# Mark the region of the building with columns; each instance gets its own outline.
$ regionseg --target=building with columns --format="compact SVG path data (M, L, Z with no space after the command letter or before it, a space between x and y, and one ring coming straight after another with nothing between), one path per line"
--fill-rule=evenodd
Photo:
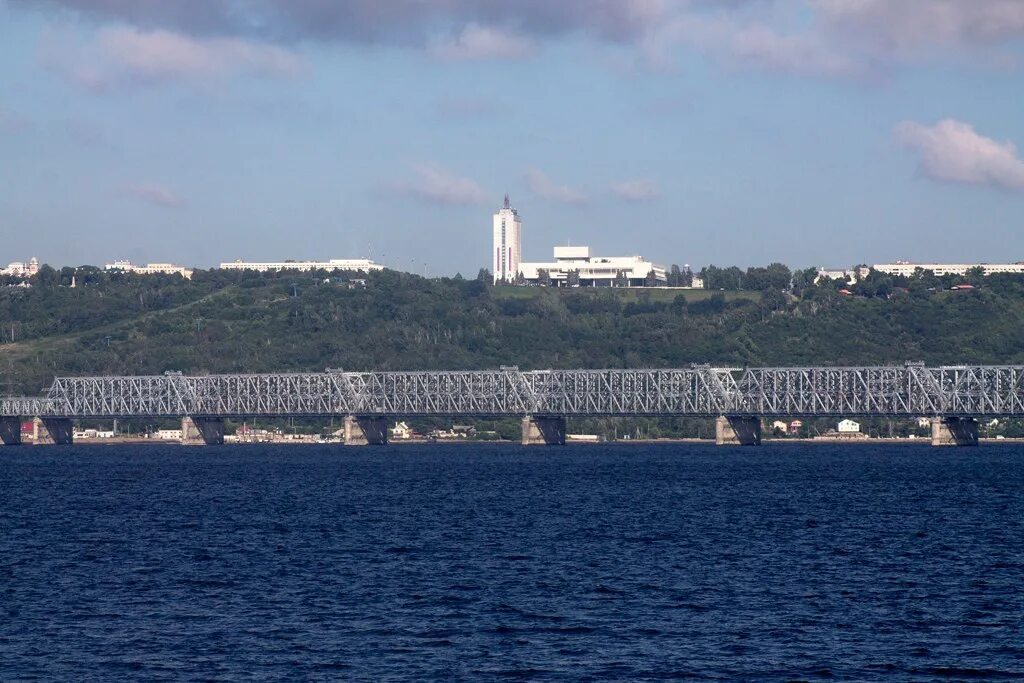
M511 206L509 197L506 193L503 207L493 217L492 271L495 283L502 282L514 282L520 272L522 225L518 212Z

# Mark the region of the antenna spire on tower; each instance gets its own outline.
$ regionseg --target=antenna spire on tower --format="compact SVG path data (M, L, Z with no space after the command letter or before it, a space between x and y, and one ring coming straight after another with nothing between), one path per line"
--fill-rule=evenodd
M504 199L504 208L507 209L511 208L510 201L510 199L508 194L506 191Z

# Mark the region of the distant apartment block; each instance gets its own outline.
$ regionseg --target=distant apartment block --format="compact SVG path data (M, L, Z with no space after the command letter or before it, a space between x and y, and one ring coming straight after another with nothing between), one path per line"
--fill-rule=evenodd
M824 279L841 280L851 285L867 277L872 270L895 276L912 277L917 270L929 271L938 276L953 275L963 277L971 270L980 268L985 276L996 274L1024 274L1024 262L1003 264L971 263L952 264L932 263L920 263L900 260L893 263L842 269L819 267L815 283L817 284Z
M37 258L33 257L28 263L20 262L12 262L5 268L0 270L0 275L4 275L21 278L27 278L31 277L37 273L39 269L39 263Z
M554 247L554 260L550 262L525 262L518 265L525 282L535 284L541 281L545 272L552 285L559 286L577 285L583 287L612 286L629 286L638 287L653 283L657 286L667 285L667 276L665 267L649 262L641 256L607 257L591 256L590 248L586 246Z
M1024 262L997 264L980 263L962 264L916 263L906 261L897 261L891 264L878 264L873 266L874 270L892 275L912 277L916 270L930 271L937 276L951 275L964 276L973 269L981 268L985 276L996 274L1024 274Z
M180 275L186 279L191 279L193 270L178 265L167 263L151 263L144 265L135 265L128 261L115 261L104 266L104 270L111 271L119 271L145 275L160 274L176 274Z
M250 262L238 260L220 264L220 268L224 270L247 270L259 272L298 271L305 272L318 270L333 271L350 271L367 272L384 270L384 266L376 263L369 259L331 259L327 261L307 261L287 260L280 262Z

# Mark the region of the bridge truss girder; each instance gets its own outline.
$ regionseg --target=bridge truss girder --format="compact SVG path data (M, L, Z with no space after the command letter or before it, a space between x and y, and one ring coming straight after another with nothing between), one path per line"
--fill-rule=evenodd
M184 416L240 417L322 417L340 415L498 417L532 415L573 416L760 416L821 417L1024 416L1024 366L971 366L929 367L908 366L729 369L700 366L678 369L520 371L516 369L469 371L280 373L186 376L174 373L150 376L56 378L45 398L0 398L0 415L87 418L177 417Z

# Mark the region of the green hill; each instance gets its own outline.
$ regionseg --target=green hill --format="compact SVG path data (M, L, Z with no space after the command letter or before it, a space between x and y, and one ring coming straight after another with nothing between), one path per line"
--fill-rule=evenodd
M458 278L428 279L391 270L364 278L341 274L266 274L197 271L191 282L180 277L109 274L90 268L55 270L45 268L28 288L0 286L0 363L5 393L36 393L56 375L161 373L170 369L193 373L315 370L336 366L354 370L477 368L517 365L524 368L585 367L663 367L705 363L728 365L874 364L921 360L936 363L1024 363L1024 279L996 278L972 291L949 291L944 282L911 284L910 291L880 294L871 282L859 286L864 296L843 296L832 286L805 288L800 299L782 292L513 288Z

